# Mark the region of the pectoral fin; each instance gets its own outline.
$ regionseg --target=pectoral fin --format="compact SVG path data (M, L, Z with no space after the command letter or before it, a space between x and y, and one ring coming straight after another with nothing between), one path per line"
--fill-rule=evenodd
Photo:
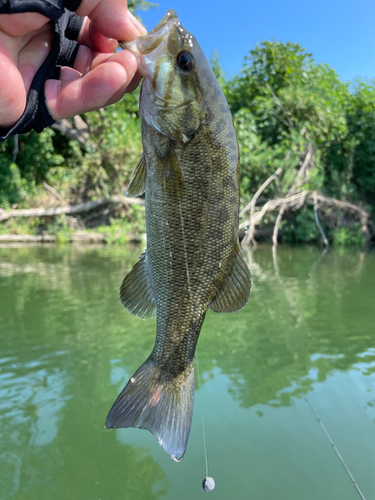
M184 186L184 178L183 171L178 158L172 144L168 141L163 147L159 149L157 153L162 161L163 168L158 168L157 173L159 183L168 194L175 195L181 192Z
M209 308L217 312L233 312L238 310L245 306L249 298L251 286L252 286L251 273L242 250L237 241L237 247L235 253L235 258L231 270L213 301L209 304Z
M143 153L132 174L131 179L126 192L126 197L135 197L140 196L144 193L146 186L146 181L147 167L145 157Z
M134 266L128 275L124 279L120 288L119 297L122 304L130 313L142 319L150 319L156 316L156 308L154 294L149 273L147 266L146 252L140 256L140 259Z

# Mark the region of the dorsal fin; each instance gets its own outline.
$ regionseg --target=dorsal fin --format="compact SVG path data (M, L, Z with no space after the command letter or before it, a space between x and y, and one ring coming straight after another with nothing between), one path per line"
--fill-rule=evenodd
M140 196L144 193L146 186L146 181L147 167L145 157L143 152L141 157L134 170L132 174L131 179L126 192L126 197L135 197Z
M237 240L235 251L235 258L230 272L224 281L222 286L213 300L208 307L216 312L233 312L238 310L245 306L249 298L251 286L252 286L251 273L242 250Z
M150 319L156 316L156 310L155 299L147 264L146 252L140 255L140 260L135 264L130 272L124 279L120 288L119 297L122 304L130 313L142 319Z

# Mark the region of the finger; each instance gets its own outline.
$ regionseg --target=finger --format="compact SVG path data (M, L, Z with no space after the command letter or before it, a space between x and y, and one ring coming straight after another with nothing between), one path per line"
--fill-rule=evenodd
M33 35L19 53L18 58L18 69L24 81L25 90L27 94L36 74L48 55L51 49L53 39L53 35L49 25L47 24L37 31Z
M113 61L117 62L122 65L127 69L126 65L128 64L129 58L129 54L124 53L127 51L120 51L114 54L110 52L111 53L104 53L93 51L84 45L80 45L77 54L74 64L73 68L83 74L87 73L99 65L107 61Z
M142 76L139 72L137 70L133 78L129 84L126 89L126 93L130 93L134 91L137 88L143 77Z
M86 46L93 50L105 53L113 53L117 49L118 45L118 41L112 38L108 38L101 34L100 32L90 20L87 16L84 21L79 35L77 39L78 43Z
M124 52L119 52L115 54L103 54L91 51L87 47L82 46L81 45L76 59L77 65L75 63L75 69L84 74L98 66L98 65L109 61L115 62L124 65L130 78L131 76L131 71L133 71L134 76L128 81L107 101L106 106L115 103L123 97L124 93L128 93L134 91L141 81L142 77L138 71L134 72L134 68L129 67L129 55Z
M76 12L80 17L88 16L93 22L97 28L105 37L119 40L130 41L141 35L145 35L146 31L139 21L129 12L125 1L113 0L83 0Z
M107 101L106 106L108 106L117 102L122 98L125 93L129 93L134 91L138 86L142 78L142 77L137 70L131 81L125 85L117 92Z
M24 111L26 103L26 93L22 78L14 62L9 53L3 51L0 54L0 127L7 128L13 126L19 119Z
M38 13L21 13L19 14L4 14L0 15L0 31L4 32L10 36L22 36L32 31L40 29L44 25L49 22L48 18Z
M106 102L105 106L108 106L117 102L123 97L125 93L129 93L135 90L138 86L143 76L136 70L132 78L128 78L130 79ZM112 61L117 61L120 63L122 59L127 59L129 55L119 53L116 54L109 59Z
M100 64L106 62L114 53L103 53L94 51L83 45L80 45L77 54L74 64L73 68L83 74L85 74Z
M82 74L78 71L72 68L68 67L64 67L61 69L60 76L60 81L65 82L76 80L82 77Z
M52 116L55 120L72 117L78 114L84 113L105 106L112 98L120 99L123 94L125 89L132 79L136 71L137 65L134 55L126 51L114 54L107 62L100 64L84 76L68 81L47 80L45 88L45 93L49 109Z

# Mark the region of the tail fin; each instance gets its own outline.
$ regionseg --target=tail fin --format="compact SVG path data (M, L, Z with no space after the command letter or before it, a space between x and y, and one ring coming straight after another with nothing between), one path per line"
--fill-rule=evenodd
M120 394L109 412L105 424L105 428L132 427L146 429L152 433L167 453L176 461L180 461L185 453L191 425L194 401L194 362L183 372L175 377L166 376L149 358L137 371Z

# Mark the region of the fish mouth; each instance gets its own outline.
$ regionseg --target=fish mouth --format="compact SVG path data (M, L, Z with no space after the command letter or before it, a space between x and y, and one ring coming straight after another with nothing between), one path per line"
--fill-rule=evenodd
M165 24L172 21L175 25L178 20L178 16L174 9L169 9L162 19L157 25L157 26L150 31L148 35L154 34L155 33L165 26Z
M162 41L169 33L173 26L179 23L178 16L176 12L171 8L164 16L160 22L145 36L140 36L131 42L125 42L119 41L120 47L124 50L129 50L137 56L137 54L141 55L145 55L149 54L159 46Z

